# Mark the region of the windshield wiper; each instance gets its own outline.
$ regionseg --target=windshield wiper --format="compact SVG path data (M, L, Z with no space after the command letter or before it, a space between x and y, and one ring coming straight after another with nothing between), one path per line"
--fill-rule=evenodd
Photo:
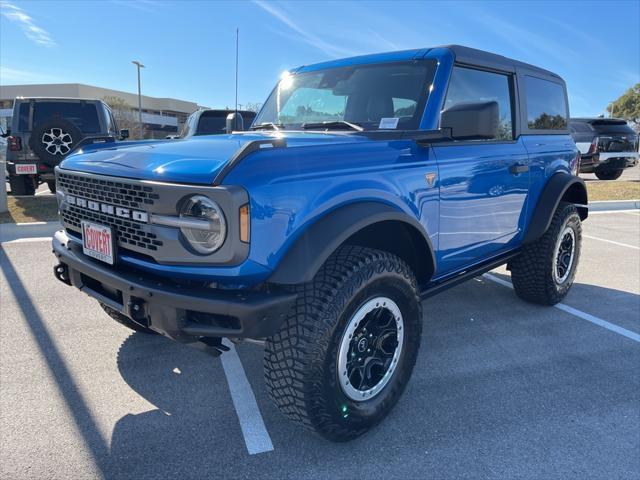
M342 129L346 127L351 130L360 131L364 131L364 128L356 124L341 120L331 121L311 123L303 123L302 126L303 130L323 128L327 129Z
M281 130L284 125L282 124L276 124L272 122L264 122L260 124L250 127L250 130L277 130L275 131Z

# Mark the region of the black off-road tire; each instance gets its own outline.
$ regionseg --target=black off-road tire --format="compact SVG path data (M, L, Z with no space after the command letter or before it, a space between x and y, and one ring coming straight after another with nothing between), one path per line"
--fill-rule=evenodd
M145 333L150 334L156 334L156 332L135 322L126 316L106 305L102 303L99 304L103 309L112 319L128 328L137 332Z
M294 288L299 295L295 305L278 333L266 340L264 363L265 378L270 397L285 416L332 441L347 441L358 437L383 420L399 399L409 379L418 354L422 328L422 311L415 278L409 266L396 256L382 251L354 246L342 246L329 257L312 282ZM403 318L404 334L397 365L387 384L382 387L377 395L367 400L355 401L346 396L339 381L337 367L339 346L346 328L355 312L368 301L381 295L393 300L399 308Z
M614 169L616 170L608 169L595 169L594 173L598 179L603 180L615 180L619 178L623 173L624 169Z
M521 254L509 263L512 281L516 294L525 301L543 305L554 305L560 302L567 294L573 283L580 257L582 228L580 218L575 206L567 203L560 203L554 215L550 226L543 236L536 241L525 246ZM561 284L554 278L554 257L559 236L564 232L566 227L572 228L575 238L574 257L568 275Z
M36 190L33 178L27 175L15 175L9 174L9 182L10 188L12 195L26 196L30 196L34 195Z
M56 193L56 184L55 180L50 180L46 182L49 189L51 193Z

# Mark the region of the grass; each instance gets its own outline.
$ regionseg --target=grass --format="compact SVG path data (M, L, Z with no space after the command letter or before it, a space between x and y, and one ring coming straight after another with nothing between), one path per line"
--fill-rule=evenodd
M588 195L589 201L618 200L631 200L640 199L640 180L622 181L592 181L586 182L588 191Z
M57 210L57 203L55 195L37 196L24 196L16 197L9 195L7 199L8 207L8 212L0 213L0 223L15 223L38 222L55 221L58 219Z

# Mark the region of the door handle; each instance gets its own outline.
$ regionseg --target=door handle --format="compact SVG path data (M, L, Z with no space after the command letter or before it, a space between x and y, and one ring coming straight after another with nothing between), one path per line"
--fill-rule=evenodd
M512 175L516 175L528 172L529 170L529 166L524 164L516 163L517 164L513 164L509 167L509 171Z

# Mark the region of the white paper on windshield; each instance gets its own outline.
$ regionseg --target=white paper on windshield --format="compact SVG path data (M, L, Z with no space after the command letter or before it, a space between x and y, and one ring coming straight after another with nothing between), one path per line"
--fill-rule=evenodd
M399 118L381 118L380 121L379 125L379 129L396 129L398 124Z

